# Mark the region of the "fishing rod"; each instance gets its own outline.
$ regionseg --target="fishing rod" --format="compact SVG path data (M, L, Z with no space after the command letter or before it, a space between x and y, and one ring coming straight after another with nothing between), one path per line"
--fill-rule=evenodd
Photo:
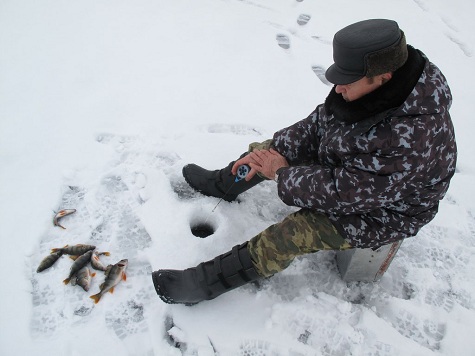
M218 202L211 212L211 213L214 212L217 207L232 188L235 184L236 183L245 178L250 171L250 167L245 164L240 166L237 169L237 173L235 179L232 184L227 190L224 194L223 196Z

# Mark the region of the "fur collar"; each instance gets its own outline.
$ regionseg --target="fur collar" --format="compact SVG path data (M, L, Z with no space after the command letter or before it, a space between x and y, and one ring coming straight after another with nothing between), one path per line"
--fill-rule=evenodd
M325 101L325 109L328 115L333 115L337 120L342 121L348 124L352 124L373 116L377 114L402 105L415 86L423 71L425 64L425 60L418 50L414 49L412 46L408 46L408 58L405 64L393 73L392 79L376 90L368 94L357 100L350 102L346 102L341 95L336 93L334 86Z

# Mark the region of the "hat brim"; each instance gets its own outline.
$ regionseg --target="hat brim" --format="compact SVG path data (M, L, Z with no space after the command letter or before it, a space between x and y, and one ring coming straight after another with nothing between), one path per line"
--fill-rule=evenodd
M364 75L346 72L340 68L335 64L334 64L329 67L325 73L325 76L328 81L336 85L344 85L352 83L357 81L364 77Z

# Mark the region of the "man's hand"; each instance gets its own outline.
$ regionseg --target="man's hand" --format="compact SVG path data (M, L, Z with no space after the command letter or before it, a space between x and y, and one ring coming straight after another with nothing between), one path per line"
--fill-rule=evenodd
M285 158L274 149L266 150L259 150L257 149L250 153L246 156L235 162L232 168L232 173L236 176L237 168L241 165L246 164L250 166L251 170L246 177L245 180L248 181L253 178L256 173L260 173L264 176L270 179L273 179L277 170L282 167L289 167L289 165Z

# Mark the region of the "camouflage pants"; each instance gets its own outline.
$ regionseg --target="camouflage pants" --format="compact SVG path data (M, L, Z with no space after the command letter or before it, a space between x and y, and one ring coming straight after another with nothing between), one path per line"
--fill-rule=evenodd
M249 145L248 152L252 152L254 149L258 149L262 150L264 149L269 150L272 146L273 139L269 139L262 142L254 142L250 144Z
M326 216L307 209L302 209L284 218L282 222L273 225L251 239L248 244L248 249L257 272L264 277L270 276L287 268L297 256L316 252L322 250L341 250L353 248L338 232Z

